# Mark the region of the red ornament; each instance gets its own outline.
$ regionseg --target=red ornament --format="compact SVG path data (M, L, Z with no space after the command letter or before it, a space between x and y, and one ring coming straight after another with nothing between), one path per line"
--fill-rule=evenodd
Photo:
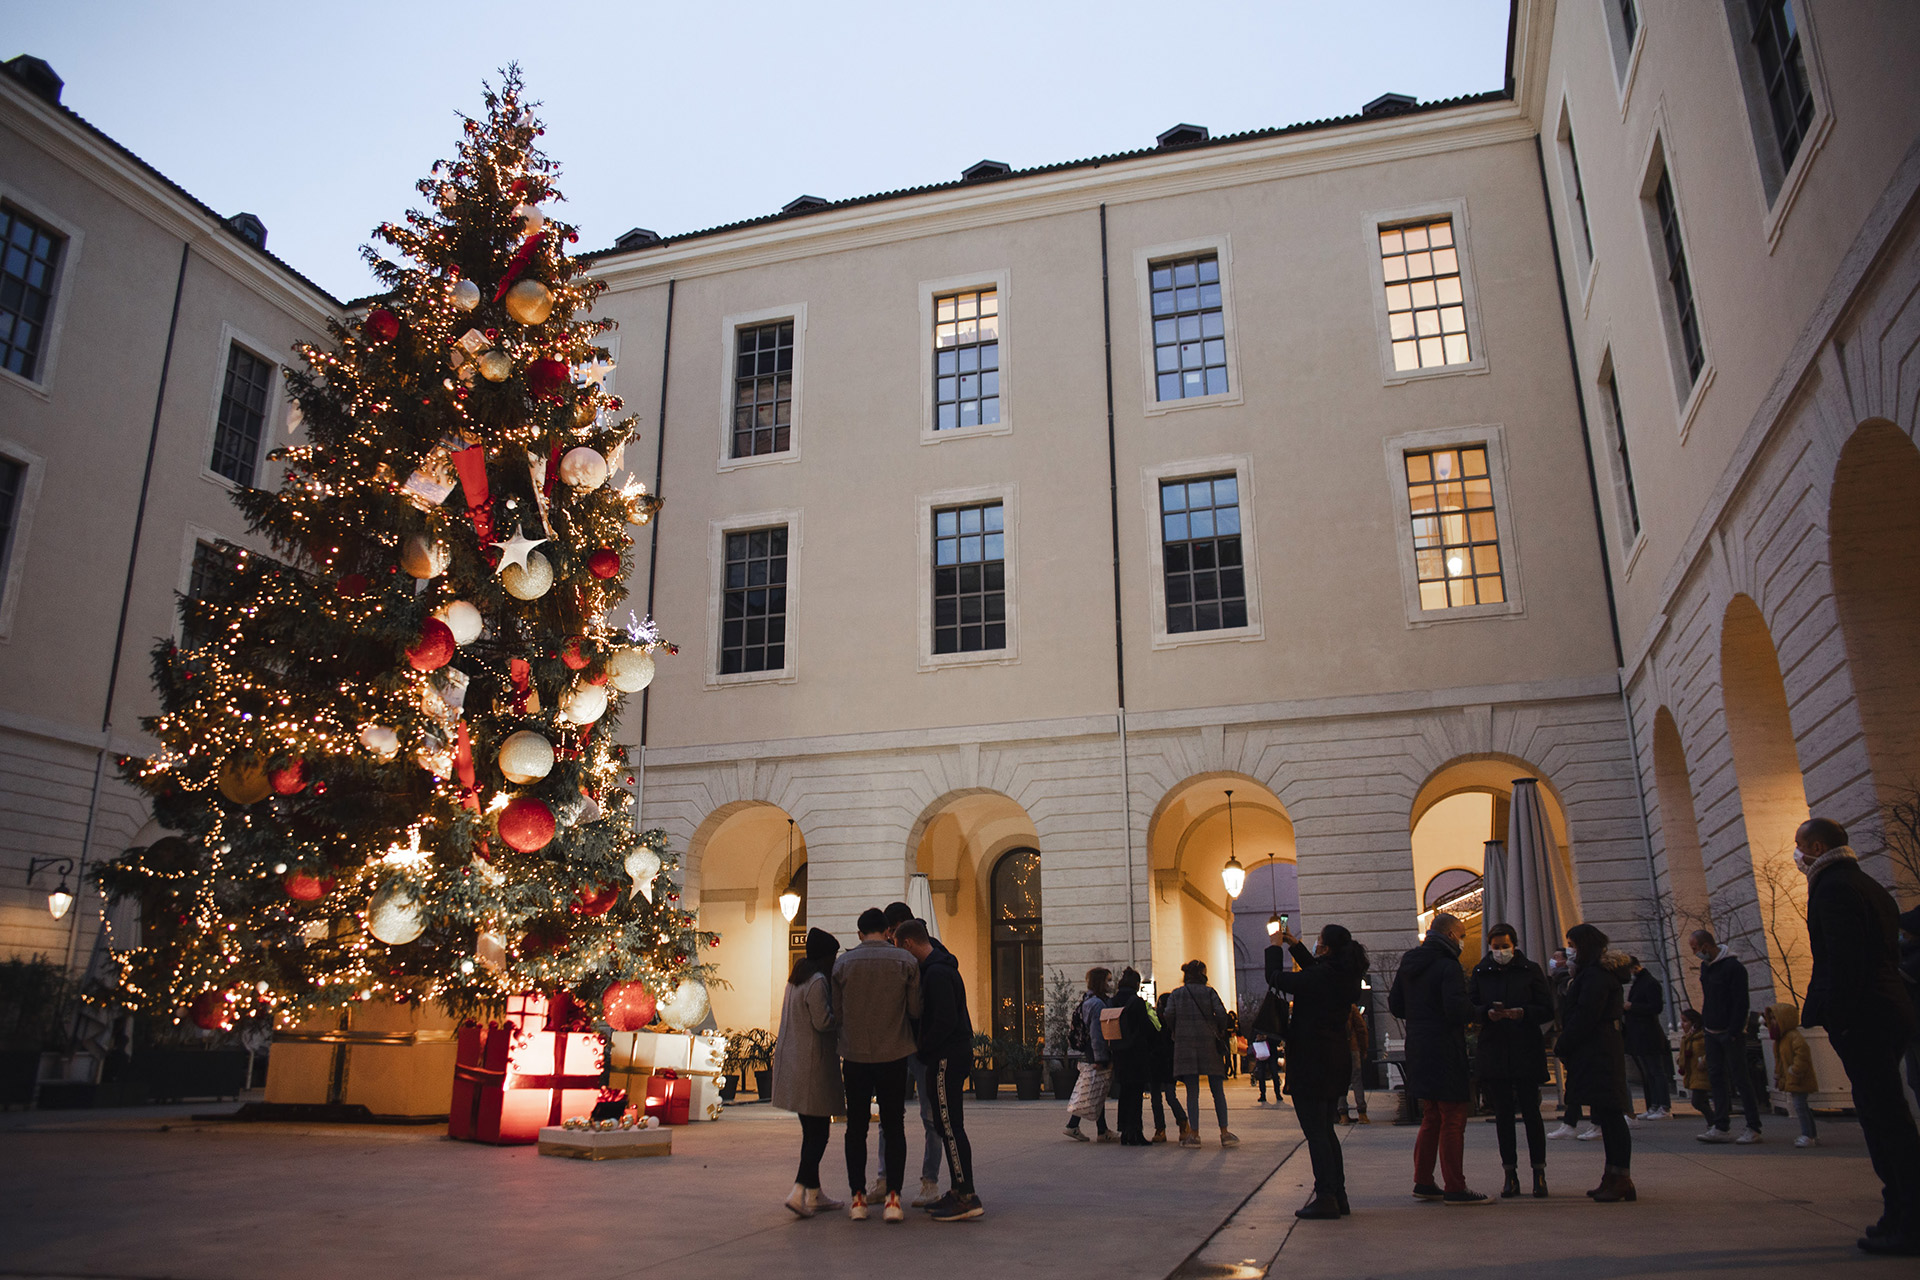
M619 886L598 886L590 889L584 888L579 891L576 900L569 909L580 916L596 917L604 914L617 904L620 894Z
M594 577L605 580L616 577L620 571L620 556L610 549L602 548L592 553L588 559L588 568Z
M369 589L369 581L365 575L358 573L350 573L338 579L335 585L336 594L345 599L357 599L363 597Z
M638 981L625 981L612 984L603 996L603 1007L608 1024L616 1031L637 1031L653 1022L657 1009L657 999Z
M510 847L519 852L532 853L544 848L552 839L556 830L556 821L552 810L543 802L535 798L522 796L511 799L499 815L498 828L501 839Z
M588 684L597 686L605 684L608 678L607 672L603 670L595 670L588 673L581 678Z
M436 670L445 665L451 660L456 648L453 633L446 623L437 618L428 618L423 625L420 637L416 644L406 651L409 661L415 669L423 672Z
M283 886L289 897L295 901L308 902L318 901L333 890L336 881L331 877L322 878L300 870L292 870L283 879Z
M591 658L582 651L582 637L575 636L567 639L562 645L559 656L568 668L578 671L590 666Z
M269 780L275 793L283 796L296 794L305 789L307 782L303 759L295 758L282 768L270 771Z
M196 997L190 1008L190 1016L195 1025L206 1030L220 1030L226 1025L226 1003L222 993L217 991L207 991Z
M527 368L526 381L529 393L537 399L560 398L557 393L567 386L570 378L570 368L566 362L550 357L533 361Z
M368 315L363 328L373 342L383 344L392 340L398 335L400 324L398 317L391 311L385 308L377 308Z

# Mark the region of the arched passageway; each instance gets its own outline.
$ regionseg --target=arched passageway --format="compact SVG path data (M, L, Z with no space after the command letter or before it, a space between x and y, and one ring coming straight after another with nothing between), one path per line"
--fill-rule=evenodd
M1696 928L1715 926L1698 827L1694 793L1684 746L1675 719L1664 705L1655 714L1653 744L1655 790L1667 875L1665 910L1670 924L1667 930L1670 971L1682 975L1691 998L1699 998L1697 967L1688 962L1687 937Z
M955 957L967 986L972 1021L979 1032L1034 1041L1043 1037L1046 1010L1040 842L1033 821L1022 806L1001 792L982 789L948 793L923 811L910 834L908 876L923 876L932 907L931 928Z
M805 933L806 849L804 834L781 807L763 802L739 802L721 807L701 823L689 845L689 862L697 865L697 898L700 927L718 932L721 942L711 955L727 985L712 988L713 1021L721 1028L777 1028L783 986L795 953L793 932ZM779 896L792 885L802 897L792 928L780 910Z

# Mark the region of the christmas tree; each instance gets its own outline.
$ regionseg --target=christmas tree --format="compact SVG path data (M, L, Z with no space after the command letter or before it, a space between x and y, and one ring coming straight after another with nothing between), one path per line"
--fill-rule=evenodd
M236 494L250 527L272 544L271 558L222 544L230 572L181 606L186 645L162 642L153 659L162 713L144 722L161 751L122 766L177 835L101 867L99 885L142 904L143 938L122 953L120 999L133 1008L214 1027L270 1017L279 1026L363 1000L430 1001L456 1013L493 1008L514 991L563 992L605 1006L617 1027L643 1026L654 1012L689 1027L707 1011L702 935L660 874L674 865L662 832L636 834L611 723L625 696L646 687L664 644L652 622L622 610L629 527L646 524L660 505L637 481L614 487L634 423L601 385L611 367L596 340L613 322L583 318L601 287L566 250L577 232L546 212L560 197L516 68L508 68L482 119L466 119L459 154L418 184L430 207L378 228L363 254L387 291L357 325L332 325L330 346L304 345L286 379L305 442L273 454L286 463L280 487Z

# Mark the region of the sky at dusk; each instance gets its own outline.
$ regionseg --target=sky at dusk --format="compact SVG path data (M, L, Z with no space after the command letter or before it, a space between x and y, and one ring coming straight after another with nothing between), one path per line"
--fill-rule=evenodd
M772 212L801 193L836 199L948 180L982 157L1022 168L1153 145L1154 135L1181 121L1209 126L1216 136L1350 113L1385 91L1434 100L1503 86L1508 0L1270 0L1266 4L982 1L961 6L851 3L497 3L280 5L89 0L0 0L0 59L27 52L48 60L67 83L62 102L220 212L254 211L268 225L271 250L343 299L374 287L356 252L372 227L419 202L413 183L456 147L458 111L479 112L479 81L517 59L547 126L544 149L563 166L559 183L586 248L600 248L634 225L673 235Z

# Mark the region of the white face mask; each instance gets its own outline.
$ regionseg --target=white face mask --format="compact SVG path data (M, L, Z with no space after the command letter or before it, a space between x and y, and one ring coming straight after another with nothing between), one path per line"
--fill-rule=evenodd
M1510 964L1516 952L1511 948L1493 948L1490 953L1495 963L1502 965Z
M1815 859L1796 847L1793 856L1796 867L1804 874L1808 873L1811 864Z

